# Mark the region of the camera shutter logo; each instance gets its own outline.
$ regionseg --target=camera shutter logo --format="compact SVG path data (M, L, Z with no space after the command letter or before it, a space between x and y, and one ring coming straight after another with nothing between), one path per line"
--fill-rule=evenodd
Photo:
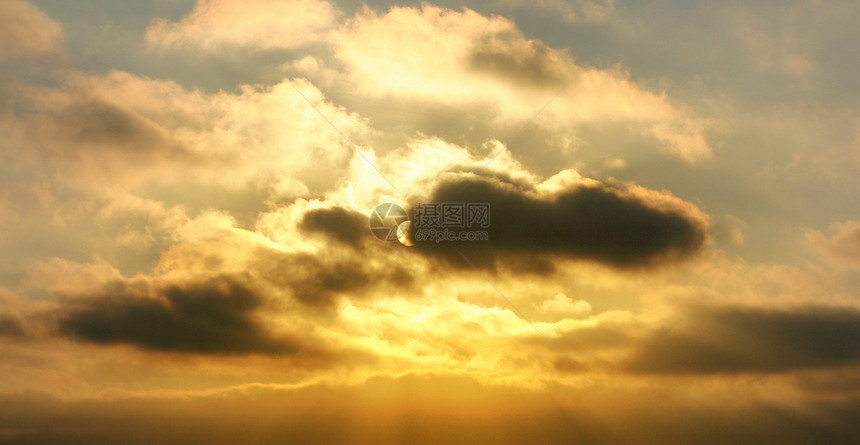
M372 233L377 239L387 242L393 242L398 241L398 235L397 230L400 225L409 220L407 212L403 208L396 204L392 203L384 203L373 209L370 215L369 222L369 226Z

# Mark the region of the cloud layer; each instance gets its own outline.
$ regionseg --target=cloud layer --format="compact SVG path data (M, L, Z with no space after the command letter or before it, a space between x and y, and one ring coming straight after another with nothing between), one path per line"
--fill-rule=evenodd
M472 2L458 10L436 5L347 5L318 0L130 2L81 14L81 5L13 0L0 5L0 339L0 439L23 442L218 441L353 443L524 443L857 443L860 335L857 197L857 99L850 53L858 8L816 1L789 6L670 2L642 5L606 1ZM443 229L487 231L486 241L419 241L418 205L487 203L488 223ZM369 227L371 209L392 202L411 212L413 246L378 241Z
M643 342L626 367L629 371L642 373L681 374L781 372L807 368L836 367L856 364L860 357L860 312L854 307L802 307L789 310L769 308L749 308L740 306L720 308L695 308L685 318L684 327L658 332Z

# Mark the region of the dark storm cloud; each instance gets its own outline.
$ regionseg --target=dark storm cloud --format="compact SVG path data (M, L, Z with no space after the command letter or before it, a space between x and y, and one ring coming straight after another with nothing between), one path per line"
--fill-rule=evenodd
M59 332L84 341L102 344L128 344L151 350L209 354L285 354L295 352L299 349L296 342L273 335L255 317L254 313L263 303L262 297L255 291L235 279L226 276L186 285L171 285L157 290L146 284L117 283L93 298L80 301L65 309L59 320Z
M368 215L338 207L311 210L304 214L298 228L308 232L313 232L326 235L336 241L355 247L359 247L362 241L370 235L368 224Z
M860 311L854 308L808 307L786 310L785 309L731 308L696 308L683 327L656 333L637 347L630 360L624 365L624 369L634 373L683 374L781 372L803 369L841 366L860 362Z
M518 185L480 177L459 178L441 183L426 202L443 203L447 202L486 203L490 205L490 225L487 229L489 241L459 242L418 242L413 251L429 256L442 259L455 267L468 268L460 252L477 266L491 269L500 261L525 271L527 263L543 265L532 270L538 272L553 266L545 261L547 256L589 260L624 269L649 267L690 257L701 250L707 238L707 224L681 210L666 207L603 185L574 185L548 196L535 193Z
M510 81L519 85L527 85L542 88L546 87L559 88L572 78L573 73L564 71L573 64L564 64L558 56L553 54L553 50L536 41L522 41L520 36L509 34L501 34L482 39L473 47L469 56L469 65L473 70L490 74Z

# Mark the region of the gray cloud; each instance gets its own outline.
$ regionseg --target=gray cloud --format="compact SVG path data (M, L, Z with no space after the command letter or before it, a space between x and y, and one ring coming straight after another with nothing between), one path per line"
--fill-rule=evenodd
M247 267L263 280L276 288L286 291L295 299L305 305L319 307L329 306L339 296L359 297L368 294L372 289L388 286L406 290L413 284L414 278L407 270L401 267L386 267L382 270L371 269L365 262L357 260L318 256L301 253L286 253L269 249L258 249L254 261Z
M442 259L456 267L469 267L459 256L460 251L478 266L493 269L499 261L522 266L526 263L536 264L535 272L545 272L553 267L546 256L595 261L621 270L655 266L688 258L701 250L707 238L707 224L679 210L661 208L656 204L603 185L574 185L549 196L538 195L519 185L481 177L460 178L440 183L426 202L490 203L489 241L477 242L418 242L414 250L424 255Z
M128 111L114 105L98 99L89 99L73 104L66 110L54 117L58 124L64 126L73 137L83 143L103 143L108 142L126 148L138 149L166 142L164 136L155 125Z
M75 92L68 98L70 102L48 111L37 118L23 120L30 138L40 142L46 152L61 159L66 164L73 162L79 167L94 162L106 163L112 158L100 159L109 154L122 161L148 164L167 157L172 157L178 160L191 160L193 154L174 141L165 129L149 119L125 107L94 97L86 92Z
M315 209L305 213L298 227L307 232L324 234L334 240L357 248L364 239L368 238L369 232L367 215L339 207Z
M6 313L0 312L0 337L22 337L26 335L26 330L25 325L21 317L13 313Z
M519 271L544 274L554 271L552 260L557 257L591 260L621 269L651 267L688 258L701 250L707 238L707 223L679 209L669 209L604 185L575 185L549 196L539 195L534 185L506 174L483 168L454 167L459 177L441 182L424 201L416 198L412 202L439 203L489 203L491 211L490 226L486 228L471 227L489 232L489 240L478 242L451 242L415 241L415 229L410 235L417 245L411 250L425 256L442 260L451 267L469 268L457 252L462 252L477 266L493 270L502 263ZM347 209L334 207L307 211L299 225L302 230L323 234L338 242L355 247L370 238L366 215ZM415 205L408 211L415 220Z
M568 71L573 64L560 58L559 53L537 41L524 41L521 35L507 33L487 36L476 43L469 56L469 66L474 70L487 73L519 85L528 85L540 88L558 88L570 81L576 73Z
M800 369L830 367L854 364L860 361L860 311L851 307L808 306L794 309L766 309L737 307L717 308L695 308L681 327L655 333L640 344L623 368L630 372L650 374L694 374L768 372L782 372Z
M308 317L307 308L320 315L333 310L332 304L339 297L362 298L380 289L411 289L415 278L404 268L387 266L378 270L364 262L334 255L324 256L298 252L285 252L265 245L232 251L235 246L228 237L180 246L170 253L167 261L175 266L173 272L189 274L187 279L116 281L84 294L62 299L60 305L48 319L56 322L58 333L81 341L99 344L126 344L149 350L199 354L234 355L252 354L283 355L297 352L303 344L290 336L275 333L258 317L258 313L289 315L281 311L284 304L299 303L291 309L295 316ZM231 264L241 257L248 259L240 265Z
M208 354L244 354L255 353L280 355L298 351L300 346L295 340L274 335L257 320L254 313L263 303L263 298L258 292L234 278L223 276L195 283L155 288L145 283L140 284L120 282L106 288L94 297L79 300L67 307L58 322L60 332L84 341L102 344L129 344L151 350Z

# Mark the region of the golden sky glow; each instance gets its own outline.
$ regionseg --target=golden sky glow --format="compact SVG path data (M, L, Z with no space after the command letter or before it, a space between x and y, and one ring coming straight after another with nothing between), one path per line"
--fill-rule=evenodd
M860 213L860 66L856 62L860 5L836 0L728 4L724 2L628 2L619 0L435 2L416 4L311 0L2 1L0 11L0 443L506 443L595 444L860 443ZM428 204L488 208L487 221L463 223L486 234L482 240L429 240L420 223ZM381 242L369 214L386 202L396 204L412 219L392 242Z

